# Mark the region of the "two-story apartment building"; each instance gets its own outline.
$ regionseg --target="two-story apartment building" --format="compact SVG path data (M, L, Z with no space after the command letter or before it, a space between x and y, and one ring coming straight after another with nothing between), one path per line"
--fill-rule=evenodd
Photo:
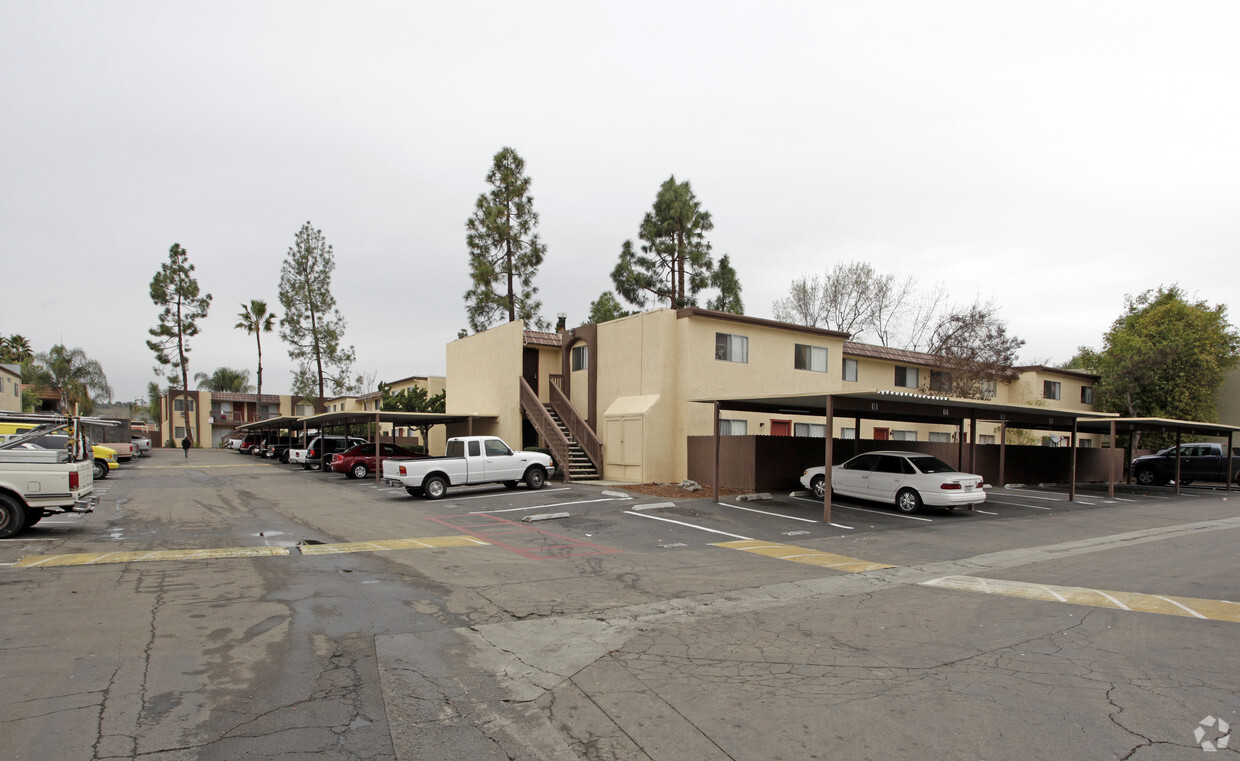
M20 365L3 363L0 367L0 411L15 412L22 412L22 400L21 395L22 389L20 369Z
M603 477L631 481L678 481L687 475L687 437L712 433L713 410L694 399L853 391L892 390L929 393L939 368L934 356L853 342L846 333L691 308L654 310L599 324L553 333L528 332L518 321L452 342L447 348L448 412L496 414L492 432L515 444L532 445L534 436L520 409L518 378L525 378L545 403L551 383L557 385L603 443ZM1093 409L1087 399L1097 378L1081 372L1029 366L987 386L996 401L1076 409ZM824 419L790 414L729 413L720 428L724 435L824 435ZM949 442L957 434L955 427L862 422L859 432L854 421L836 420L833 437ZM986 423L978 426L978 443L994 443L1000 427Z

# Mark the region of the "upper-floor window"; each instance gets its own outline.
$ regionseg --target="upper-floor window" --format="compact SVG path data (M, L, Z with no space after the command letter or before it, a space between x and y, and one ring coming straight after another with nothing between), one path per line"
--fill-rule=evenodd
M930 391L946 393L951 391L952 387L952 376L950 372L933 370L930 372L929 387Z
M174 411L194 411L194 400L191 398L178 398L174 400Z
M827 373L828 351L826 347L796 344L795 351L794 367L798 370L804 370Z
M1081 389L1080 400L1082 404L1089 404L1091 405L1095 403L1095 389L1091 386L1083 386Z
M588 370L588 346L584 344L572 347L570 354L570 366L572 371Z
M720 435L725 436L730 435L734 436L747 434L747 421L742 419L722 419L719 421L720 429Z
M846 359L843 360L842 377L844 381L856 382L858 378L858 361L855 359Z
M895 366L895 386L909 388L917 388L919 384L919 368L900 366Z
M716 333L716 346L715 355L717 360L721 360L742 363L748 363L748 336L722 333Z
M1061 399L1061 383L1057 381L1048 381L1044 381L1043 395L1044 399L1057 400Z
M995 398L997 394L997 381L992 378L990 379L983 379L981 382L981 391L983 399L989 400Z
M300 416L308 416L313 414L314 410L313 405L301 403L296 405L295 411L295 415Z

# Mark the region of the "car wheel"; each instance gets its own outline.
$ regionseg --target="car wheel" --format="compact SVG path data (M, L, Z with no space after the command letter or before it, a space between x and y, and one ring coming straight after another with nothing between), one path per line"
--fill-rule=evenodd
M102 480L106 478L109 470L106 461L100 460L94 460L93 465L93 476L96 481Z
M922 501L918 493L914 489L906 488L897 493L895 504L898 510L903 513L910 514L918 512L922 506Z
M311 465L308 463L304 463L302 464L303 470L311 470Z
M527 472L524 480L528 489L533 490L541 489L544 485L546 480L546 474L540 467L533 467Z
M0 495L0 538L6 538L20 532L24 527L26 514L22 505L12 498L6 495Z
M367 477L368 473L367 467L363 464L360 463L353 466L351 473L353 478L362 479Z
M283 452L280 457L280 462L283 464L289 464L289 457L287 452Z
M46 514L43 508L35 507L25 507L25 522L24 527L28 528L38 523Z
M1157 485L1157 479L1154 470L1150 468L1142 468L1137 470L1135 475L1137 483L1143 486L1148 486Z
M817 476L812 479L811 486L811 490L814 496L818 499L825 499L825 476Z
M440 499L446 494L447 484L443 477L439 476L432 476L424 480L422 490L424 495L429 499Z

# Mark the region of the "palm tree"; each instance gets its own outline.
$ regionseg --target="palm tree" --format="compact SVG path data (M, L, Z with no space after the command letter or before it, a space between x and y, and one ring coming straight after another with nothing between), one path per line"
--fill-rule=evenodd
M224 367L220 367L210 374L203 372L196 373L194 377L199 389L205 388L212 392L228 392L243 393L248 392L253 388L249 383L249 370L240 370Z
M238 314L239 320L235 328L244 330L248 333L255 335L258 353L257 382L257 394L256 411L261 419L262 362L261 357L261 334L265 332L269 333L273 331L277 314L269 313L265 300L252 299L248 306L243 303L243 311Z
M32 359L34 355L29 340L19 334L13 334L7 337L0 337L0 361L19 364Z
M33 383L37 388L52 388L59 391L61 411L65 413L88 414L93 411L96 399L106 401L110 399L112 392L100 363L88 357L81 348L69 349L57 343L49 352L36 354L32 361ZM92 391L98 396L93 398Z

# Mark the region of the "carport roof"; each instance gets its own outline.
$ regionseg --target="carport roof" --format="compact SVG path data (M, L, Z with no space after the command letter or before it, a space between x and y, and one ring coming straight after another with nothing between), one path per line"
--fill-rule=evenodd
M294 416L280 416L282 417L270 418L264 420L246 423L236 426L236 430L277 430L294 426L300 424L302 418Z
M1115 423L1116 433L1149 432L1174 433L1178 432L1185 435L1219 437L1229 437L1240 431L1240 427L1226 424L1147 417L1131 417L1097 418L1091 417L1079 421L1079 430L1091 433L1109 433L1111 424Z
M719 403L721 410L825 416L828 398L832 399L832 416L923 423L953 423L974 418L981 421L1002 422L1012 427L1046 430L1059 430L1071 428L1074 420L1088 418L1102 422L1112 418L1094 411L1053 409L1022 404L1013 404L882 390L854 392L780 395L691 400L702 403Z
M346 411L323 413L299 419L299 423L319 427L335 424L375 422L377 416L379 421L407 427L465 422L473 420L495 420L499 416L493 415L379 411Z

